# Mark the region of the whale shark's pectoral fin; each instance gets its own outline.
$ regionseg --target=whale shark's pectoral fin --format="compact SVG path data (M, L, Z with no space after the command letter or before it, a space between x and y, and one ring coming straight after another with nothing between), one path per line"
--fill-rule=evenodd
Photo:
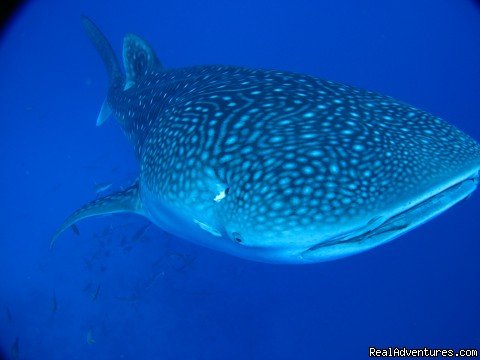
M130 88L131 86L150 73L157 71L162 68L161 63L153 50L147 42L136 35L132 34L127 34L124 39L123 50L123 59L126 76L126 80L124 90Z
M144 213L139 193L138 183L137 183L122 191L118 192L99 198L88 203L83 206L70 215L58 229L53 236L50 245L51 249L55 244L56 240L64 230L81 220L93 216L124 212L130 212L144 215Z

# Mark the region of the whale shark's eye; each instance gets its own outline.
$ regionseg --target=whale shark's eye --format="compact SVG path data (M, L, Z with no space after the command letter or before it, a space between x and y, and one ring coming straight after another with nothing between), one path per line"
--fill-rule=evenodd
M238 243L241 243L242 242L242 238L240 234L237 232L233 232L232 234L232 238Z

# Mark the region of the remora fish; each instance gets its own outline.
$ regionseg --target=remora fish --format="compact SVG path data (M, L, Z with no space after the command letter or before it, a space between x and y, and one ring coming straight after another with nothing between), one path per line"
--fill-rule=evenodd
M18 360L19 358L19 352L20 354L19 347L19 337L17 336L14 343L12 344L11 349L11 356L12 360Z
M112 183L98 183L100 184L95 184L94 189L95 193L98 194L102 193L108 190L112 185Z
M51 302L51 310L52 314L55 314L58 308L56 294L54 291Z
M477 187L480 164L480 147L474 140L441 119L386 96L310 76L282 71L253 69L231 66L200 66L178 69L165 69L149 45L137 36L129 34L124 37L123 52L124 75L107 39L89 19L82 18L86 31L102 57L109 76L109 91L97 120L99 126L113 114L134 147L141 168L138 180L129 188L93 201L73 213L55 234L52 243L66 227L90 216L121 212L132 212L146 217L166 231L199 244L246 258L268 262L295 263L315 262L355 254L391 240L432 218L466 197Z
M89 328L87 332L87 336L86 338L87 344L91 345L96 343L96 341L93 336L93 329L91 328Z
M92 301L96 301L98 297L101 286L100 284L99 284L96 289L94 293L91 294Z
M9 308L10 307L6 307L6 319L8 324L11 324L13 321L12 313L11 312Z

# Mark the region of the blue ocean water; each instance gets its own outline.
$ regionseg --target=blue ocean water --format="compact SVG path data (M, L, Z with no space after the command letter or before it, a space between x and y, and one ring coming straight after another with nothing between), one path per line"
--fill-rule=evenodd
M473 0L309 1L196 1L158 2L143 0L124 0L116 2L41 0L27 4L11 23L0 42L0 152L2 167L0 182L0 354L9 359L17 338L19 359L367 359L369 347L480 348L480 220L480 197L478 193L430 222L392 242L362 254L330 262L298 266L255 263L199 247L177 239L133 215L117 215L86 220L78 224L80 235L67 230L52 253L49 248L50 236L69 213L94 197L98 184L112 183L110 190L129 185L139 171L131 148L114 120L97 129L95 121L107 89L107 78L100 59L83 32L79 14L87 14L101 27L119 55L124 34L132 32L147 38L167 68L201 64L226 64L297 71L387 94L442 117L480 141L480 6Z

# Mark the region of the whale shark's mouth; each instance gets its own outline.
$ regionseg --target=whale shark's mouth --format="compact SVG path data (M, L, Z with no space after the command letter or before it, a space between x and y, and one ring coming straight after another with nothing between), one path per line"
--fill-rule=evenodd
M398 213L394 214L385 220L378 218L373 219L365 226L360 229L331 238L315 245L302 252L301 257L305 260L310 260L317 261L321 258L329 259L346 256L355 253L360 252L389 241L429 220L438 215L456 203L466 198L474 191L478 184L479 180L479 174L478 172L424 199L410 207Z

